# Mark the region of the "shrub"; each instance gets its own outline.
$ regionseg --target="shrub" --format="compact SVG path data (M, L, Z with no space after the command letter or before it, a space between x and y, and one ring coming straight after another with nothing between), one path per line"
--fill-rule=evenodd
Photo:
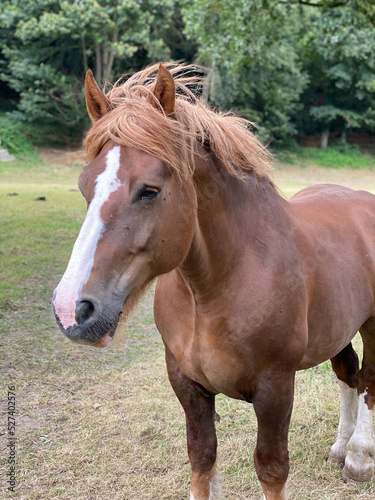
M311 163L315 164L319 166L334 168L350 168L357 169L375 166L375 158L362 154L358 146L345 143L338 143L324 149L314 148L303 148L295 143L290 145L292 147L278 148L275 151L275 155L281 162L293 164L299 164L302 166L306 166Z
M11 118L5 115L6 116L0 116L0 139L1 143L0 147L7 149L10 153L18 156L21 155L29 155L34 153L33 145L29 137L26 135L23 123L18 122Z
M344 143L345 144L335 144L327 148L321 149L309 148L303 150L303 157L318 165L334 168L342 168L346 167L355 168L361 168L370 167L375 165L375 159L371 157L363 155L357 145L352 145Z

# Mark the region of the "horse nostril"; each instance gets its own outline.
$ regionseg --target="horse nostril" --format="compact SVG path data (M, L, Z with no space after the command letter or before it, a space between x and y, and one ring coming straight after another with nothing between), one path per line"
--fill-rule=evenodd
M91 301L84 300L77 306L75 315L76 321L78 325L82 325L86 322L93 316L95 309L94 305Z

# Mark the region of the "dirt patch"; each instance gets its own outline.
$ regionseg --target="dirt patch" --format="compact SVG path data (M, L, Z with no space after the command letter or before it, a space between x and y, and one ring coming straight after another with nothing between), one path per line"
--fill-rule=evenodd
M53 164L71 166L82 166L86 164L87 160L85 151L83 148L74 150L63 149L43 148L41 147L37 149L40 156L44 162Z
M323 183L336 184L342 185L354 189L365 189L371 192L375 192L375 178L373 170L365 168L361 169L340 168L339 169L309 165L308 168L304 168L299 165L294 165L286 164L276 160L274 164L275 169L273 177L277 186L283 191L297 191L305 187Z

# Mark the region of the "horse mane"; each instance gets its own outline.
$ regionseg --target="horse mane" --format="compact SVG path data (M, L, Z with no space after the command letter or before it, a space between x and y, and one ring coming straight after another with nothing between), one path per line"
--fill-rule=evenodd
M166 116L159 102L154 96L153 91L157 77L158 63L128 77L123 77L105 93L111 109L94 123L87 135L85 142L87 156L90 161L98 154L106 142L112 140L121 145L133 147L159 158L182 178L192 174L194 170L194 157L197 153L197 141L214 153L228 173L239 178L245 178L250 172L259 178L270 178L271 169L270 162L270 154L250 130L252 123L229 113L216 112L197 98L189 87L195 88L199 85L201 78L190 74L197 74L197 68L193 66L171 63L164 64L174 77L176 92L175 110L170 116Z

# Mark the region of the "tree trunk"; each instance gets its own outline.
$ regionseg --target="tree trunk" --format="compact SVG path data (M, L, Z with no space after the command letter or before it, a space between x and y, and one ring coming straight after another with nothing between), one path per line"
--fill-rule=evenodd
M347 140L347 132L344 128L341 134L339 143L340 142L342 144L346 144Z
M211 84L210 86L212 70L211 68L207 68L207 72L202 80L202 89L201 100L203 103L207 103L209 98L210 90Z
M86 49L86 45L84 36L82 36L81 39L81 46L82 50L83 64L85 73L87 73L88 69L88 63Z
M96 42L95 45L95 53L96 63L95 78L99 85L103 84L102 83L102 61L101 44L100 44Z
M109 55L109 49L108 44L107 42L103 42L102 51L102 65L103 65L102 69L103 75L103 82L104 84L104 80L107 78L107 74Z
M202 91L201 100L205 103L207 103L211 94L212 94L214 84L215 70L215 63L213 62L211 66L211 68L205 68L206 72L206 73L202 81Z
M109 80L113 66L114 60L116 53L114 49L108 48L107 59L105 63L104 74L104 78L105 80ZM113 44L118 42L118 36L119 32L116 28L113 33L112 40Z
M329 129L326 129L321 132L320 141L320 148L327 148L329 139Z

